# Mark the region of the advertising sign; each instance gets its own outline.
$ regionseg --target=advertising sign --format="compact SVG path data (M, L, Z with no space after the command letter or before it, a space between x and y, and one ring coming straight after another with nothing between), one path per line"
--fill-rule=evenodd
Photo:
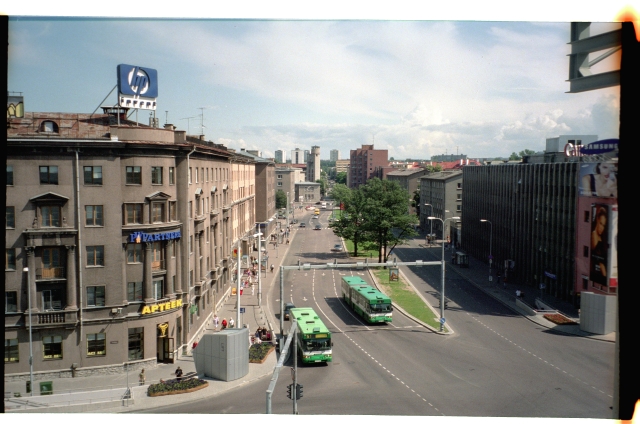
M399 279L399 271L397 267L390 267L389 270L389 281L398 281Z
M584 146L580 149L580 153L583 155L601 154L611 152L617 149L619 145L619 139L607 139L605 140L595 141Z
M22 96L17 96L7 95L7 118L24 118L24 101Z
M608 271L609 287L617 287L618 279L617 245L618 225L618 205L610 205L610 216L608 234L609 232L609 267Z
M579 196L594 197L610 197L617 198L617 176L618 172L617 163L611 162L600 162L598 163L582 163L579 172L580 183L579 188Z
M605 286L609 286L609 279L611 275L611 244L612 228L611 223L612 215L611 213L612 205L602 204L593 204L591 214L592 220L590 248L590 280L595 283ZM617 283L617 259L616 261L615 271L616 275L615 285ZM616 222L617 220L617 212L616 214Z
M117 68L118 82L117 80L118 92L118 104L122 107L151 110L156 110L156 102L158 94L158 86L157 71L154 69L123 64L119 64Z

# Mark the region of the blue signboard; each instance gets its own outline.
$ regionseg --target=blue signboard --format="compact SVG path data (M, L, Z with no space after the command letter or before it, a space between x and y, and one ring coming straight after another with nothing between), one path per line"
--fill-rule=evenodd
M118 83L117 81L118 91L118 104L122 107L155 110L158 93L158 84L157 71L154 69L123 64L117 66Z
M619 144L619 139L607 139L605 140L596 141L583 146L580 150L580 154L585 155L599 154L611 152L617 149Z

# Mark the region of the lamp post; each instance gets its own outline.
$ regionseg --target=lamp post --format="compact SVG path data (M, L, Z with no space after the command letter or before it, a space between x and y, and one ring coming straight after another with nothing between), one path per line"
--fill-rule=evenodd
M30 396L33 396L34 387L33 384L33 354L32 331L32 324L31 291L29 273L29 267L24 267L22 271L26 273L27 279L28 305L29 329L29 356L30 378Z
M262 252L261 239L262 234L263 233L259 232L253 235L258 238L258 305L260 308L261 304L261 298L262 294L261 287L261 273L262 261L261 250Z
M242 239L239 239L237 246L237 284L236 291L237 303L236 307L237 311L236 328L241 328L240 318L241 316L240 289L241 291L241 251Z
M490 242L489 261L489 280L491 283L492 279L492 230L492 223L489 221L485 219L481 219L480 222L488 222L490 225Z
M443 332L444 330L444 325L445 321L444 316L445 294L445 271L444 248L445 244L443 239L442 248L441 273L441 289L440 312L441 316L440 321L440 331ZM444 230L445 222L449 220L459 220L461 217L453 217L443 220L440 218L430 216L428 219L431 220L437 220L441 221Z
M431 241L432 227L432 220L430 220L430 224L429 241L429 245L431 245ZM424 206L429 206L430 208L431 214L429 215L433 215L433 205L428 203L425 203Z

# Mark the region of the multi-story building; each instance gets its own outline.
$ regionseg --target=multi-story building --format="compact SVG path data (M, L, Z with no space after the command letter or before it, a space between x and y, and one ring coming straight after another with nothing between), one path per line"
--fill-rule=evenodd
M412 199L414 194L419 188L419 178L427 174L427 170L420 168L414 168L410 169L398 170L390 172L386 175L386 180L397 182L403 189L407 191L409 198ZM415 213L416 208L410 207L409 213Z
M296 182L295 185L295 198L302 202L315 202L321 200L320 183L310 182Z
M265 159L242 149L237 155L242 155L247 157L255 163L255 220L257 226L265 237L272 233L275 229L275 222L272 218L276 216L276 183L275 162L271 159Z
M351 150L350 153L350 161L349 176L348 180L350 188L356 188L367 182L367 180L375 176L375 172L376 168L388 166L388 150L375 150L373 145L362 145L361 149Z
M275 172L275 189L283 191L285 193L290 193L290 202L298 201L298 199L294 198L295 194L295 183L300 181L300 180L304 181L304 177L301 170L297 168L283 166L277 166Z
M330 161L336 162L336 161L340 160L340 151L337 149L334 149L330 150Z
M286 152L282 150L276 150L274 155L276 164L277 163L282 163L282 164L286 163Z
M320 158L320 146L312 146L311 153L307 157L306 180L310 182L315 182L319 180L321 175Z
M460 171L445 171L428 174L420 178L420 199L419 216L420 226L431 233L435 234L438 239L448 239L454 243L460 242L460 221L451 220L447 221L444 219L455 217L462 218L462 186L463 176ZM438 220L428 220L429 215L442 219L445 223L443 229L443 224Z
M255 192L254 163L238 159L223 146L189 137L169 124L164 129L141 126L126 119L126 110L107 110L102 114L25 113L25 118L8 118L7 143L5 314L5 346L11 346L9 356L5 355L5 378L29 378L29 328L33 329L34 363L35 374L70 374L70 363L78 373L123 371L125 362L135 367L152 366L157 362L172 362L180 355L188 351L229 286L234 262L230 260L232 242L253 231ZM29 309L32 314L31 327L27 319Z
M305 164L306 166L305 152L299 149L299 148L295 148L297 149L291 151L291 164Z

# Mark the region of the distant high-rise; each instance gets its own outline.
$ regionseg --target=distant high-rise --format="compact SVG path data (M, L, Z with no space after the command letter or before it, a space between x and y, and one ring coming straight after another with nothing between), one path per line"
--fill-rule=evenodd
M304 162L307 163L309 159L310 151L308 150L304 150Z
M305 164L306 162L304 156L304 152L298 148L295 148L297 149L291 151L291 164Z
M286 152L282 150L276 150L275 153L275 161L278 163L286 163Z
M377 168L386 167L388 166L388 150L376 150L373 145L362 145L359 149L350 151L350 166L348 180L350 188L356 188L367 182L367 180L373 177Z
M336 149L334 149L330 151L330 161L335 161L340 160L340 151Z
M307 181L311 182L315 182L320 179L320 169L321 171L320 162L320 146L313 146L307 160Z

